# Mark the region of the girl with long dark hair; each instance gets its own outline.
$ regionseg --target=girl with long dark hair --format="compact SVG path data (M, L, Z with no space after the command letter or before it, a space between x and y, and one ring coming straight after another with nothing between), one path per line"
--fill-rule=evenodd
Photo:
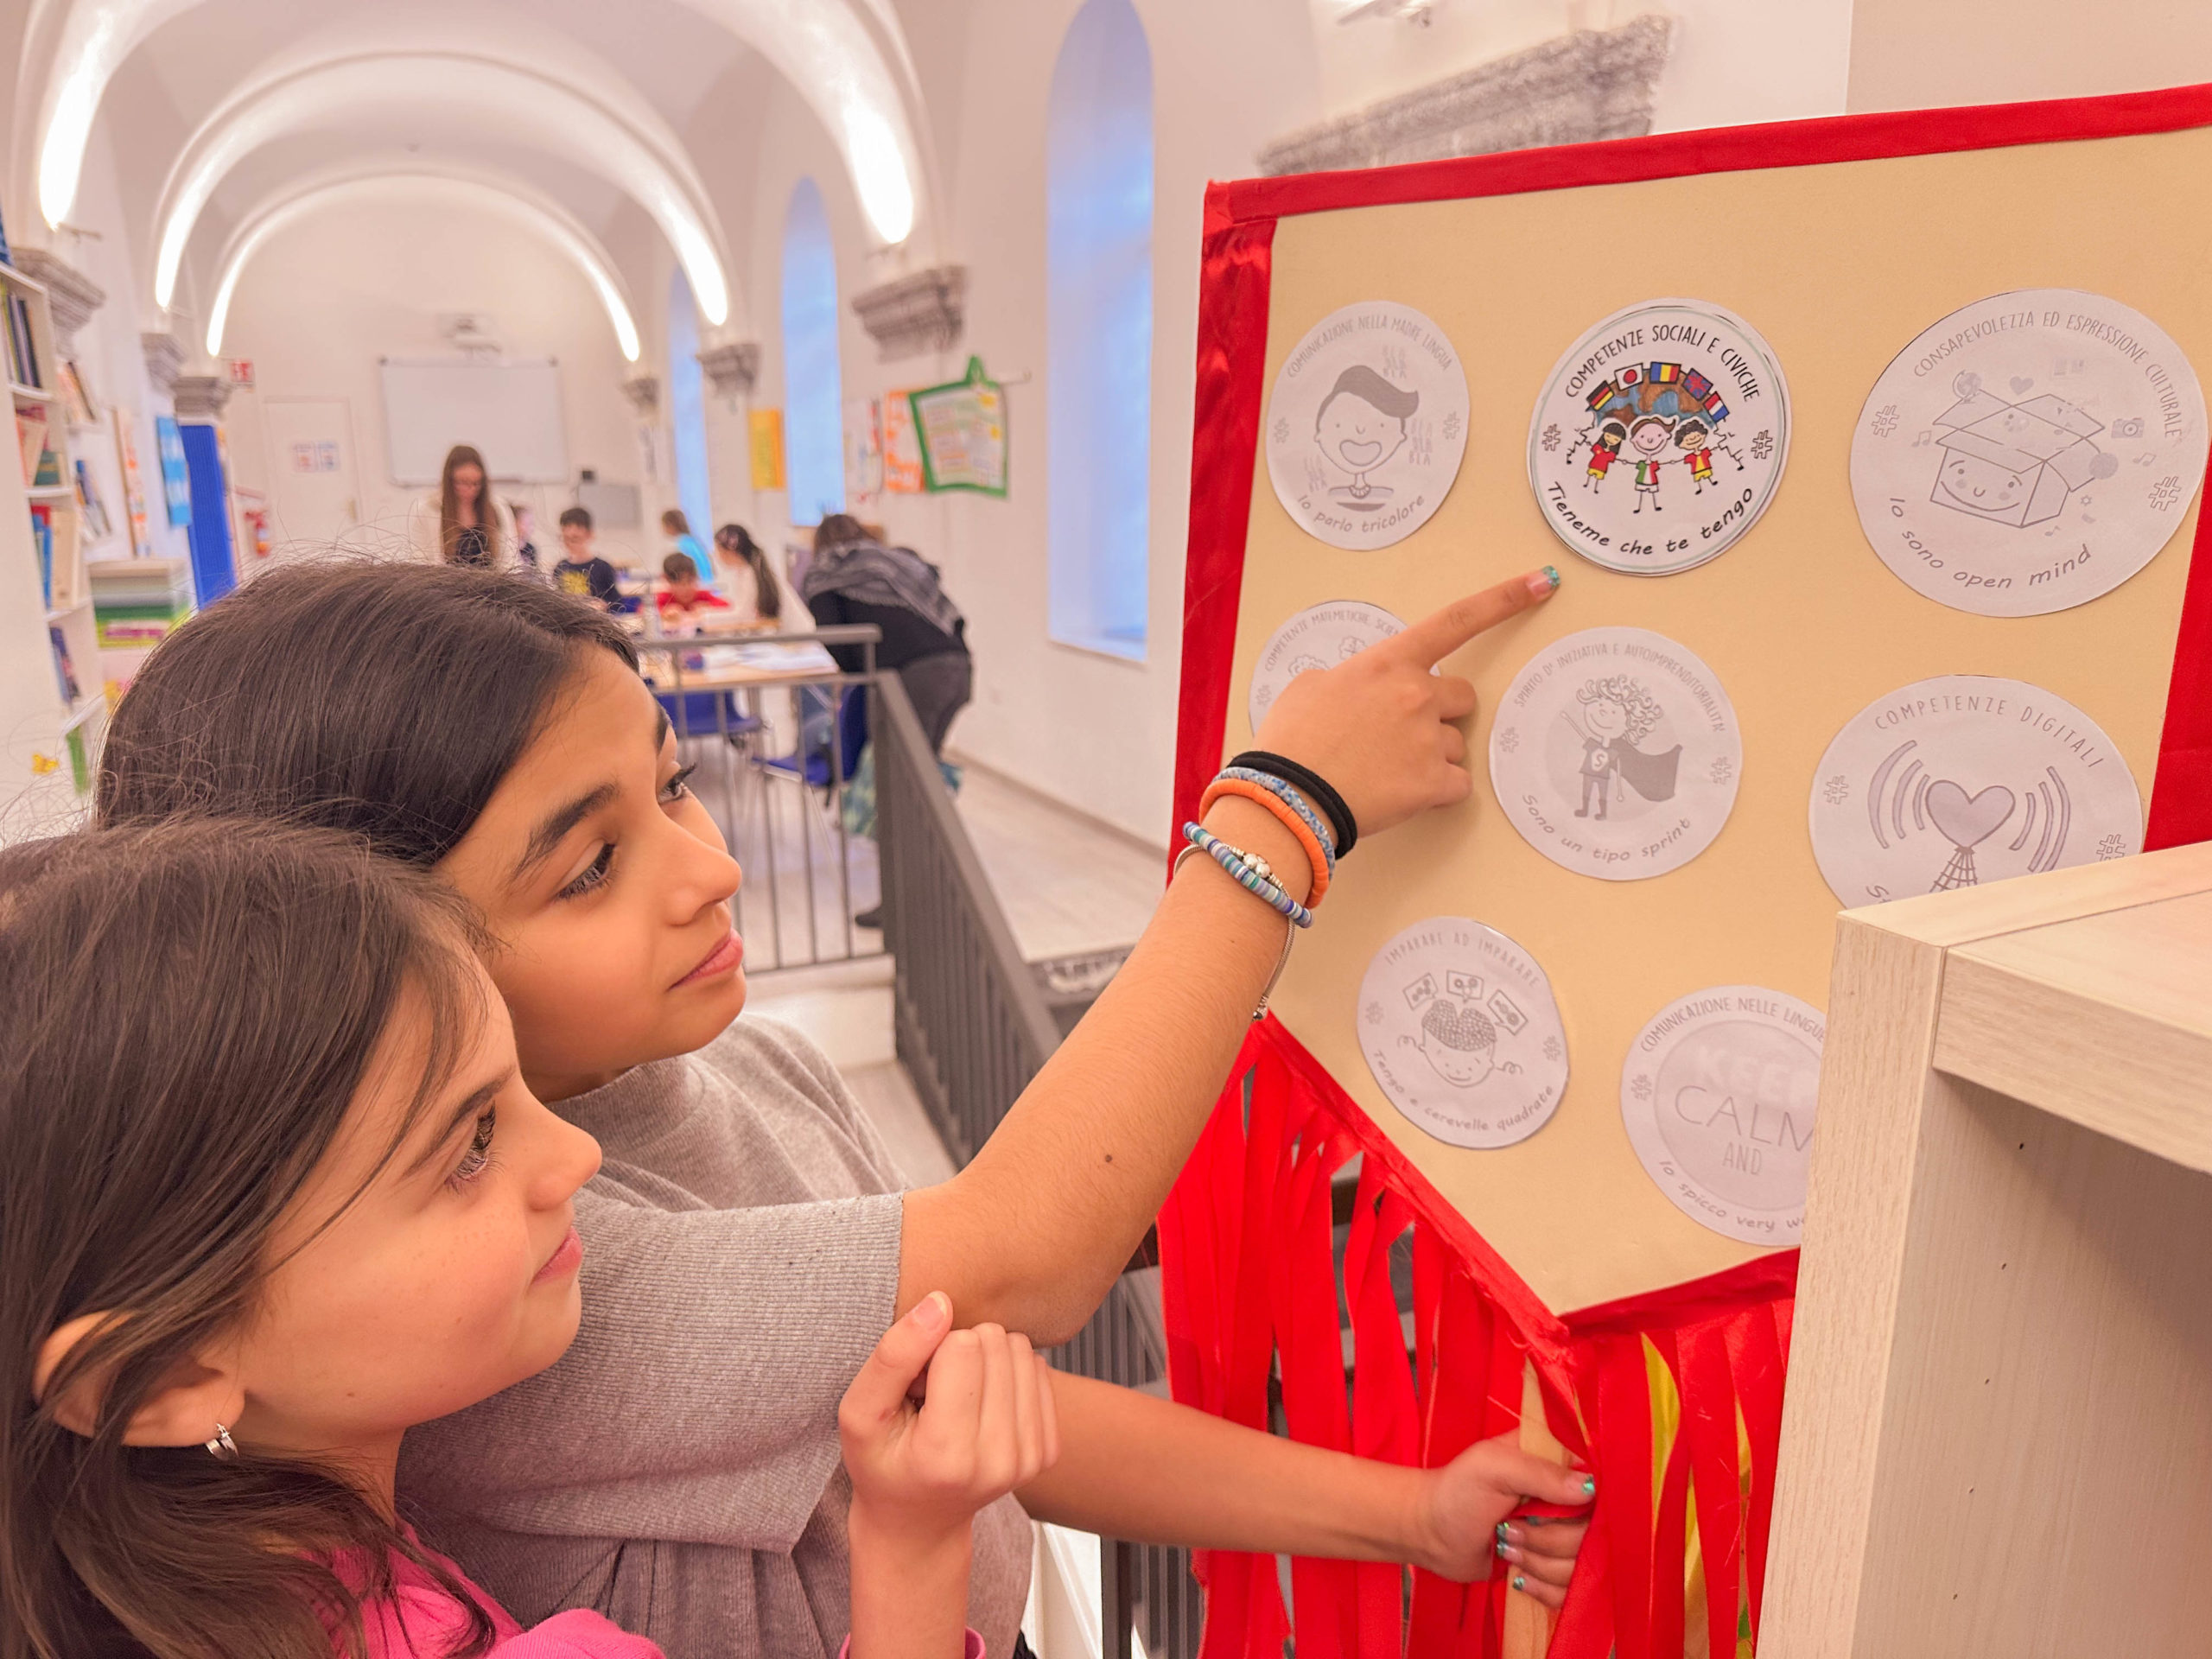
M732 569L734 579L729 596L734 607L743 615L745 604L746 574L749 574L753 599L752 616L762 621L780 620L782 609L781 592L768 556L744 526L733 523L722 525L715 533L715 547L722 564Z
M416 501L410 512L408 536L410 553L422 562L507 571L518 567L518 543L512 512L491 490L489 472L480 452L470 445L454 445L444 458L438 489Z
M605 1147L606 1168L577 1198L587 1305L581 1336L558 1367L406 1439L399 1485L475 1575L520 1613L592 1605L680 1652L830 1659L842 1635L849 1587L849 1494L836 1483L835 1402L885 1328L930 1290L944 1289L961 1320L994 1320L1044 1345L1069 1338L1093 1313L1140 1241L1206 1119L1286 939L1284 917L1205 858L1179 871L1128 964L970 1162L950 1180L909 1192L842 1079L801 1034L743 1009L743 952L728 905L741 880L615 620L552 590L467 571L334 563L275 570L195 616L154 652L117 711L105 747L97 810L111 824L208 810L334 825L438 875L479 907L495 941L486 963L512 1014L524 1079ZM970 1620L997 1653L1010 1649L1027 1589L1031 1515L1128 1537L1221 1548L1415 1562L1465 1580L1489 1571L1495 1528L1522 1494L1570 1502L1584 1478L1488 1442L1436 1470L1404 1470L1300 1446L1128 1390L1056 1375L1062 1464L977 1517ZM1364 836L1471 791L1461 731L1472 687L1429 668L1481 630L1549 597L1549 577L1505 582L1281 694L1259 736L1265 746L1327 779ZM1272 810L1232 794L1204 814L1211 834L1268 859L1297 903L1315 886L1305 846ZM1556 1602L1581 1535L1579 1524L1519 1525L1503 1547L1530 1594Z

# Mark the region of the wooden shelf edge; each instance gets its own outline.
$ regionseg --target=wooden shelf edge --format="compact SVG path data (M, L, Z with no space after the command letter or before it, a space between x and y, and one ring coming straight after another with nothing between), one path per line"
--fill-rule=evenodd
M86 723L93 715L103 709L105 704L105 690L87 695L79 701L65 721L62 729L65 735Z
M11 381L8 384L11 395L15 397L50 404L58 401L58 393L42 388L34 387Z

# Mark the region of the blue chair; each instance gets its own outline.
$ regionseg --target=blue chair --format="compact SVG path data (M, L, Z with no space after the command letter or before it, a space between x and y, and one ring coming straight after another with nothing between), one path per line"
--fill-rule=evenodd
M718 724L718 708L731 738L747 737L763 728L764 721L758 716L743 712L734 692L701 691L681 692L662 691L654 694L679 738L715 735L721 728Z
M833 783L827 734L817 721L828 712L823 707L827 696L819 688L805 687L800 691L802 735L799 748L791 755L763 758L756 763L765 773L788 778L814 788L828 790ZM836 718L841 778L849 780L868 738L867 689L863 684L844 687Z

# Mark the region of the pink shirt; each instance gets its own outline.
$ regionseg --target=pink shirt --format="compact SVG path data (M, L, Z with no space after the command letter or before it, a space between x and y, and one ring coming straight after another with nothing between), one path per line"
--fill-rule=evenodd
M451 1574L493 1623L496 1637L485 1659L664 1659L663 1649L648 1639L626 1632L596 1612L581 1610L565 1611L525 1630L448 1558L422 1546L409 1529L409 1538ZM402 1556L393 1561L393 1593L362 1608L367 1659L446 1659L469 1630L467 1612L427 1570ZM972 1628L966 1632L964 1659L986 1659L982 1637ZM840 1648L838 1659L849 1659L850 1636Z

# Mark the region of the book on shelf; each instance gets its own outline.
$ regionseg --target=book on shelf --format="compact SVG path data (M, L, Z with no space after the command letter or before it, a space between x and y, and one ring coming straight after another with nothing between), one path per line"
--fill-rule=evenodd
M12 291L8 295L7 306L13 375L17 384L34 389L43 389L33 327L31 309L24 296Z
M30 510L34 539L37 550L44 606L50 613L54 607L53 578L54 531L50 508L42 505L34 505Z
M65 704L73 710L82 695L65 635L60 626L49 626L48 632L59 688Z
M92 586L98 642L103 650L142 648L159 642L192 613L194 601L188 562L182 559L131 559L92 560L85 567Z
M27 486L35 483L42 455L47 452L48 414L44 408L34 407L16 410L16 419L23 475Z
M76 494L84 514L85 533L88 538L96 541L105 539L111 530L111 522L85 460L80 458L74 461Z
M72 359L60 362L57 373L67 418L73 424L87 427L98 424L102 413L93 400L78 365Z

